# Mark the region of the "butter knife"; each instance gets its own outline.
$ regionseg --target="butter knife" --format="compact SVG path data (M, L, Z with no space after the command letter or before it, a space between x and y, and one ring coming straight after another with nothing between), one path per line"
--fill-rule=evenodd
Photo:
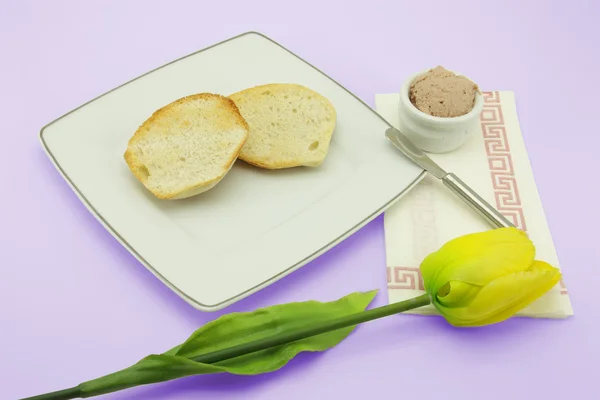
M441 180L443 184L481 216L491 224L496 227L513 227L514 225L510 222L492 206L482 198L465 183L452 173L448 173L437 164L403 134L398 129L390 128L386 132L386 136L397 148L414 162L420 166L433 176Z

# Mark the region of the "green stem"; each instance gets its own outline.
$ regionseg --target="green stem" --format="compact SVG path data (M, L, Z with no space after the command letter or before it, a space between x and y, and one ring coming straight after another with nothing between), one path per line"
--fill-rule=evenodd
M365 311L318 324L314 326L303 328L290 332L286 332L262 339L193 357L192 360L207 364L211 364L233 358L303 339L336 330L392 315L430 304L430 298L428 294L424 294L415 298Z
M66 400L80 398L80 391L79 387L75 387L67 389L48 393L27 398L22 400Z
M274 347L321 334L356 325L366 322L396 314L430 304L431 300L428 293L415 298L365 311L318 324L313 326L279 334L266 338L208 353L190 358L195 361L207 364L211 364ZM22 399L23 400L68 400L82 397L79 387L67 389Z

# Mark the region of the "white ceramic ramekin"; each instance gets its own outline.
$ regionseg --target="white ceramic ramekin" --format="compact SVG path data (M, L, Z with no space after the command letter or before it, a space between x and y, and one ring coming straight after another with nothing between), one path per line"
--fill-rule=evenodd
M409 97L411 82L428 71L422 71L409 77L403 84L400 92L399 111L399 129L405 135L418 147L425 151L433 153L443 153L452 151L463 145L473 131L478 127L479 119L483 106L483 99L481 94L477 92L473 109L467 114L456 117L435 117L422 112L413 105Z

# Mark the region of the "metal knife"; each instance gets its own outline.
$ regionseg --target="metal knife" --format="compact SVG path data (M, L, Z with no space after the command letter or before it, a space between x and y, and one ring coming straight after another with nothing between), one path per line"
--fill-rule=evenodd
M446 187L448 188L480 215L495 227L514 227L514 225L510 222L492 206L482 198L465 183L452 173L448 173L437 164L403 134L398 129L390 128L386 132L386 136L400 151L432 175L441 180Z

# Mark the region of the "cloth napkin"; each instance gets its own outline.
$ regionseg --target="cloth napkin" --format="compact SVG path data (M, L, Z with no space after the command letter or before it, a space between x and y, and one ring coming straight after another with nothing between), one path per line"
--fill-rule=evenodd
M460 149L444 154L428 154L431 158L449 172L453 172L457 175L519 228L527 232L536 247L536 259L543 260L560 269L558 259L536 186L518 121L514 93L509 91L484 92L484 106L480 119L480 126ZM423 259L449 240L462 235L490 229L488 224L434 177L427 176L398 202L384 213L387 268L388 302L393 303L408 299L424 293L422 279L418 267ZM520 312L516 316L547 318L564 318L574 314L566 286L561 280L552 290ZM397 127L399 94L376 94L376 111L391 124ZM417 314L438 314L433 306L427 306L410 312Z

